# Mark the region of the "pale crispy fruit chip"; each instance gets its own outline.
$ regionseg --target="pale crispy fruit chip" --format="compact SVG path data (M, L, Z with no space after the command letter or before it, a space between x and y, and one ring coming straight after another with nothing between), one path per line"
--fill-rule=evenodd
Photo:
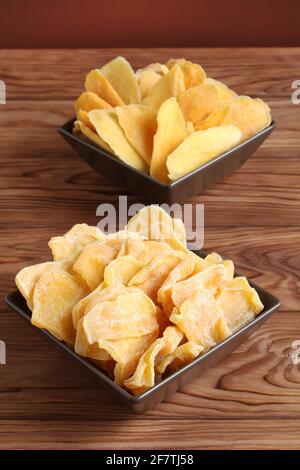
M88 116L86 112L80 111L79 115L81 119L74 122L74 126L73 133L81 136L82 137L86 138L91 141L98 145L100 147L104 149L108 152L113 154L114 153L110 146L99 137L97 133L93 130L90 128L92 127L89 120ZM89 123L90 125L87 124Z
M241 140L243 141L251 137L263 129L269 126L272 120L269 107L265 102L258 98L253 99L247 96L240 96L231 100L229 104L229 108L222 122L223 125L231 124L235 125L241 130L242 134Z
M128 252L135 256L138 260L140 262L145 266L151 262L157 255L164 255L173 253L173 250L170 245L166 243L153 240L147 240L143 242L143 249L139 251L135 251L136 249L140 249L140 247L132 243Z
M160 80L156 83L150 91L148 95L143 99L143 104L151 106L154 110L158 111L160 107L164 101L171 97L176 97L182 93L185 89L184 80L184 76L182 71L179 66L175 65L167 74L162 76Z
M203 267L201 268L204 269L209 266L218 264L222 264L225 268L226 272L226 281L232 280L234 276L234 265L232 261L230 260L223 260L221 256L214 252L208 254L202 262Z
M83 280L62 270L56 270L43 273L38 280L35 286L33 294L33 308L31 321L35 326L49 330L53 334L60 339L62 339L68 343L74 344L75 336L75 330L73 326L72 315L72 309L75 303L88 294L88 290Z
M51 250L53 257L55 261L66 259L75 260L77 257L86 246L98 240L105 239L105 235L95 226L90 226L84 223L74 225L71 229L62 236L52 237L48 243L48 245Z
M166 183L169 183L168 173L166 165L167 156L188 136L185 120L177 102L176 98L169 98L160 106L157 116L157 131L154 137L153 146L153 150L150 168L150 175Z
M170 321L177 325L178 327L184 334L188 340L201 345L206 349L208 349L216 344L219 339L220 331L219 324L220 318L224 315L221 309L217 304L214 295L207 289L199 289L195 292L190 297L182 303L179 308L175 307L170 317ZM225 331L229 334L229 330Z
M94 109L100 109L109 108L112 106L111 105L101 98L95 93L91 92L83 92L76 101L75 104L76 115L78 116L79 111L81 110L87 112L88 112Z
M240 142L241 132L235 125L226 125L203 130L197 131L187 137L167 158L167 166L170 180L175 180L191 172L216 157L232 148Z
M32 310L33 306L33 294L34 288L38 280L43 273L50 272L56 270L68 270L71 266L69 261L64 260L62 261L53 262L53 261L41 263L23 268L17 274L15 278L15 282L19 290L24 298L26 299L28 307Z
M219 102L226 101L237 96L237 94L225 84L223 82L210 78L206 78L205 82L203 83L208 84L214 86L217 92Z
M169 72L169 68L164 64L158 63L152 63L142 68L137 70L136 75L139 77L141 73L142 73L146 71L152 71L160 75L160 76L165 75Z
M188 88L202 84L206 78L206 74L203 68L199 64L189 61L185 59L170 59L167 63L167 65L170 70L176 63L180 67L183 72L184 76L185 87Z
M125 104L117 92L107 79L99 69L95 69L90 71L86 77L85 84L86 91L95 93L106 102L109 103L112 107L121 105Z
M174 305L171 297L172 289L176 283L185 280L198 272L202 269L201 258L193 253L191 252L186 254L182 261L180 261L170 273L164 282L161 286L158 292L158 300L162 305L165 313L168 317L170 315Z
M73 270L81 276L87 283L91 290L94 290L103 280L104 269L117 255L121 245L121 240L115 240L105 239L92 243L85 247L73 265Z
M132 287L135 287L140 289L144 292L155 302L157 301L157 292L161 285L164 281L170 272L182 258L185 255L180 251L178 251L173 253L155 257L152 261L137 273L130 281L128 285Z
M148 106L136 104L131 104L131 105L116 107L115 109L120 125L124 132L129 142L146 163L149 167L153 149L153 138L157 128L156 113L153 109Z
M111 109L105 109L101 110L93 110L88 113L90 120L94 126L98 134L112 149L116 156L121 160L139 170L145 171L147 167L146 163L134 149L126 137L119 123L115 110Z
M195 127L195 130L203 130L221 125L223 121L228 110L228 106L227 104L225 105L220 105L205 118L203 120L199 121Z
M99 347L98 342L91 345L88 343L85 332L82 325L83 321L83 318L81 318L78 323L76 333L76 337L75 344L74 348L76 353L82 356L97 360L104 361L110 360L111 358L110 354L106 350Z
M167 212L160 207L155 205L151 205L145 207L138 211L136 215L131 218L126 226L127 230L135 232L142 236L144 236L150 240L160 241L164 241L174 248L186 250L186 236L184 224L181 219L172 219Z
M215 295L220 288L226 283L227 279L227 273L226 269L224 265L220 263L221 264L217 264L209 266L185 280L175 283L171 289L171 299L173 303L176 307L180 307L181 304L190 297L191 293L195 292L198 289L207 289L211 291Z
M207 117L210 114L217 109L218 105L218 95L216 90L214 86L207 84L203 84L189 88L182 93L178 97L178 103L186 121L191 121L196 128L197 124Z
M167 372L173 372L183 367L194 360L194 359L200 355L203 350L203 346L189 341L177 347L175 351L165 356L163 360L158 364L157 368L159 373L162 374L167 370Z
M131 66L127 60L123 57L119 56L112 60L106 64L100 69L102 73L107 79L116 91L126 105L127 104L140 103L141 99L140 91L135 74Z
M137 76L137 80L140 88L141 96L142 99L149 94L151 90L154 86L160 79L161 75L153 70L142 70L139 74L135 75Z
M161 307L157 305L156 307L157 311L157 319L159 326L159 336L162 336L166 328L171 325L168 317L164 311Z
M223 311L229 327L232 331L236 331L254 319L256 315L262 311L264 307L255 289L251 287L245 277L236 277L224 285L217 296L217 303Z
M127 255L125 256L119 257L109 263L106 267L104 271L104 281L107 286L112 286L120 284L127 286L132 277L143 267L143 264L139 261L132 255Z
M162 360L163 356L174 351L183 338L182 334L175 326L168 326L164 332L163 337L159 338L153 343L149 347L145 353L141 357L139 361L135 372L132 377L131 377L124 382L124 386L132 391L135 395L139 394L153 386L155 383L155 374L156 364Z
M93 301L99 298L99 296L102 301L101 295L100 295L105 288L105 285L103 281L98 287L91 292L85 297L81 299L73 306L72 311L73 324L75 329L77 329L77 326L79 321L84 315L89 308L89 306L93 304Z
M90 310L86 314L83 318L83 327L90 345L97 341L98 343L104 340L108 340L121 339L131 337L140 336L151 333L158 329L158 323L156 317L156 310L155 305L140 289L135 289L135 293L131 290L126 293L119 295L115 300L107 301L97 304Z

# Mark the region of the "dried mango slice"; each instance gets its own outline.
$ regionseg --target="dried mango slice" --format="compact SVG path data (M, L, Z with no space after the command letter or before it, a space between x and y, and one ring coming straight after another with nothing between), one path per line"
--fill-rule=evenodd
M23 268L17 274L15 278L15 282L18 288L22 295L26 300L28 306L32 311L33 307L33 294L34 288L37 282L42 274L56 270L66 270L70 269L71 265L69 261L63 260L61 261L53 262L53 261L41 263Z
M221 309L217 304L213 294L207 289L198 289L197 291L181 304L179 308L175 307L170 317L170 321L174 323L184 334L188 340L203 346L205 350L208 349L216 344L216 342L220 340L220 318L224 315ZM224 330L224 337L228 336L230 333L229 327Z
M127 60L123 57L119 56L112 60L106 64L100 69L101 73L105 76L114 89L118 94L121 98L125 104L140 103L141 99L140 89L139 89L135 74L131 66Z
M151 333L159 328L156 317L156 309L154 303L141 291L136 288L134 293L130 290L126 293L119 295L116 299L96 304L92 309L87 312L83 318L83 327L90 345L96 342L100 345L103 340L114 340L140 336Z
M33 294L33 298L32 325L49 330L52 334L68 343L74 344L75 338L75 331L72 319L72 309L75 303L88 294L88 290L86 285L82 279L67 272L62 270L56 270L48 272L44 272L39 278L35 286Z
M75 260L85 247L90 244L98 240L105 239L105 235L95 226L90 226L86 224L76 224L67 232L62 236L52 237L48 243L48 245L52 253L54 260L57 261L65 259Z
M81 110L87 112L88 112L94 109L102 109L111 107L111 105L101 98L95 93L91 92L83 92L76 101L75 104L76 115L78 116L79 111Z
M136 74L137 80L140 88L141 96L142 99L149 94L151 90L158 81L160 80L161 76L160 74L153 70L142 70L140 73Z
M221 125L225 117L228 110L228 105L218 105L218 107L213 111L205 118L197 123L195 127L196 130L204 130L209 128L216 127Z
M107 286L112 286L120 284L127 286L127 285L131 279L138 271L142 269L143 264L130 254L126 256L118 257L110 262L106 267L104 271L104 281Z
M191 121L196 128L198 126L196 125L208 116L217 109L218 105L218 95L216 90L214 86L206 84L203 84L189 88L182 93L178 97L178 103L186 121Z
M222 122L223 125L233 124L239 128L242 133L241 140L243 141L251 137L263 129L269 126L272 120L269 107L265 102L258 98L253 99L247 96L240 96L231 100L228 106L228 110Z
M142 68L137 70L136 75L139 77L141 73L148 71L152 71L160 75L160 76L165 75L169 72L169 68L164 64L158 63L152 63Z
M151 262L133 276L128 285L132 287L138 288L145 292L155 303L157 300L157 292L161 285L164 281L170 272L180 261L184 255L181 251L173 253L155 257Z
M147 96L143 99L142 103L151 107L157 112L164 101L171 97L176 97L185 90L184 80L184 76L182 71L178 65L175 65L167 74L162 76L158 82L152 88Z
M162 338L158 338L147 350L141 357L139 361L135 372L132 377L131 377L124 382L124 386L130 390L136 395L140 394L151 387L155 384L155 373L156 363L161 361L163 356L175 350L178 345L181 341L183 337L182 333L174 326L171 326L166 328Z
M125 134L125 135L132 146L143 159L149 167L153 149L153 138L157 128L156 113L153 109L148 106L135 104L115 108L119 123Z
M83 318L81 318L78 323L76 332L76 336L74 348L76 353L84 357L89 357L87 358L103 361L107 361L111 359L110 354L106 350L99 347L98 342L91 345L88 343L85 332L82 325L83 321Z
M177 102L176 98L169 98L160 106L157 116L157 131L154 137L152 159L151 157L150 175L166 183L169 183L168 172L166 162L168 156L188 135L185 120Z
M81 299L73 306L72 311L73 324L75 329L77 329L77 326L79 321L84 315L86 311L88 311L90 305L92 305L94 300L99 298L99 296L102 301L102 296L99 294L105 289L105 285L103 281L98 287L91 292L85 297Z
M105 142L101 139L95 131L91 129L92 125L87 125L87 123L90 123L87 113L80 111L79 115L80 115L81 120L78 120L74 122L74 124L73 133L80 136L84 138L86 138L93 142L108 152L113 154L114 153L110 146Z
M223 312L229 327L232 331L236 331L254 319L256 315L262 311L264 307L255 289L251 287L245 277L236 277L225 284L221 289L217 297L217 305L221 308Z
M94 290L103 280L103 275L105 267L116 257L121 246L121 240L116 240L104 239L90 244L85 247L73 265L73 270L81 276L87 283L91 290Z
M167 158L167 166L170 180L175 180L189 173L203 165L214 158L227 151L239 143L242 133L235 125L224 125L204 130L197 131L187 137Z
M230 260L223 260L221 256L218 254L214 252L213 252L209 254L201 261L202 265L202 269L204 269L212 265L221 264L225 267L226 273L226 281L232 280L234 276L234 265L232 261Z
M237 94L225 84L223 82L210 78L207 77L204 83L207 84L214 86L217 92L219 102L223 102L231 99L237 96Z
M128 140L119 124L115 110L111 109L104 109L100 110L93 110L88 113L90 121L91 121L102 140L106 142L118 158L131 166L139 170L145 171L147 167L146 163L134 149Z
M206 74L203 68L199 64L189 61L185 59L170 59L166 65L170 70L176 63L180 67L183 72L184 76L185 87L188 88L202 84L206 78Z
M195 358L199 356L204 349L202 345L197 344L189 341L177 347L175 351L171 353L164 357L162 361L158 364L157 369L160 374L163 374L167 369L167 372L173 372L183 367L194 360Z
M128 251L137 258L140 263L144 266L148 265L155 257L159 255L162 256L167 254L171 254L173 251L169 244L162 242L151 240L146 240L143 244L143 248L138 247L139 251L134 250L137 245L131 245Z
M106 102L110 104L112 107L121 105L125 104L117 92L113 87L108 80L99 69L94 69L87 74L85 82L85 87L86 91L95 93L97 95Z

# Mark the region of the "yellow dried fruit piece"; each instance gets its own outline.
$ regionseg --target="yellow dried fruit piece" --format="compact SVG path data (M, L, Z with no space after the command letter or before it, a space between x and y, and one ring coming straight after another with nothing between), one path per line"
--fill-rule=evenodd
M73 133L89 140L96 144L108 152L113 154L114 153L110 146L99 137L97 133L93 130L92 131L92 126L88 117L88 113L80 111L79 115L81 119L74 122L74 124Z
M203 68L199 64L189 61L185 59L170 59L166 65L170 70L176 63L180 67L183 72L184 76L185 87L188 88L196 86L203 83L206 78L206 74Z
M155 384L155 375L156 363L161 361L164 355L168 354L176 349L176 348L181 341L183 337L182 333L174 326L171 326L166 328L162 338L158 338L155 342L151 344L145 353L141 357L139 361L135 372L132 377L131 377L124 382L124 386L132 391L136 395L140 394L151 387Z
M37 282L42 274L56 270L68 270L71 266L69 261L64 260L62 261L53 262L53 261L41 263L23 268L17 274L15 278L15 282L18 288L22 295L26 300L28 306L32 311L33 305L33 294L34 288Z
M206 256L202 263L202 269L204 269L209 266L218 264L222 264L225 268L226 272L226 281L233 279L234 275L234 265L232 261L230 260L223 260L221 256L216 253L212 252Z
M107 361L111 359L110 354L106 350L99 347L98 342L91 345L88 343L85 332L83 328L83 318L81 318L78 323L76 332L76 336L74 348L76 353L84 357L89 357L87 358L103 361Z
M216 302L214 295L207 289L199 289L195 292L190 297L182 303L179 308L175 307L170 317L170 321L177 325L178 327L184 334L188 340L204 347L204 349L208 349L216 344L216 342L220 340L220 320L223 315L223 312ZM230 334L229 327L223 330L224 338Z
M157 131L154 137L153 146L153 150L150 168L150 175L166 183L169 183L168 172L166 162L168 156L188 135L185 120L177 102L176 98L169 98L160 106L157 116Z
M136 75L138 83L140 88L141 96L142 99L149 94L151 90L158 81L160 80L161 76L160 74L152 70L143 70L137 75Z
M116 257L121 246L121 240L115 240L105 239L92 243L85 247L73 265L73 270L81 276L86 282L91 290L94 290L103 280L103 275L105 267Z
M217 109L218 105L218 95L216 90L214 86L206 84L203 84L189 88L182 93L178 97L178 103L186 121L191 121L195 127L204 119Z
M218 105L218 107L213 111L205 118L197 123L195 127L195 130L203 130L221 125L224 119L228 109L228 105Z
M258 98L253 99L247 96L240 96L231 100L228 106L228 110L222 122L223 125L233 124L239 128L242 133L241 139L242 141L246 140L265 128L269 126L272 120L269 107L265 102Z
M171 325L168 317L162 308L157 305L156 307L157 311L157 319L159 326L159 336L162 336L166 328Z
M120 284L127 286L127 285L131 279L138 271L142 269L143 264L139 261L132 255L127 255L125 256L119 257L111 261L106 267L104 271L104 281L107 286L112 286Z
M135 74L131 66L127 60L123 57L119 56L109 62L103 66L100 70L121 98L125 104L140 103L141 99L140 91Z
M88 112L94 109L100 109L109 108L112 106L111 105L101 98L95 93L91 92L83 92L76 101L75 104L76 115L78 116L79 111L81 110L87 112Z
M152 88L149 93L143 100L143 104L147 105L158 111L160 107L164 101L171 97L176 97L182 93L185 89L184 80L184 76L182 71L178 65L175 65L167 74L162 76L158 82Z
M141 156L149 167L153 149L153 138L157 128L156 113L153 109L148 106L136 104L131 104L131 105L116 107L115 109L120 125L124 132L128 140L137 153Z
M69 259L74 261L86 246L99 240L105 239L105 235L95 226L90 226L84 223L74 225L71 229L62 236L52 237L48 243L48 245L52 253L54 260L57 261L65 259Z
M225 284L221 289L217 297L217 305L221 308L223 312L229 327L232 331L236 331L254 319L256 315L262 311L264 307L255 289L251 287L245 277L236 277Z
M33 299L32 324L40 328L47 329L58 338L63 340L70 344L74 344L75 338L75 331L72 319L72 309L76 302L88 294L88 290L86 285L82 279L67 272L62 270L56 270L48 272L44 272L39 278L35 286L33 294Z
M157 368L158 372L162 375L167 369L167 372L173 372L182 368L191 362L202 353L204 349L202 345L197 344L189 341L177 347L175 351L171 353L164 357L164 358L159 364Z
M132 287L135 287L140 289L144 292L155 302L157 301L157 292L161 285L164 281L170 272L183 257L183 253L180 251L173 253L155 257L152 261L137 273L130 281L128 285Z
M112 107L121 105L125 104L117 92L113 87L108 80L99 69L94 69L87 74L85 82L85 87L86 91L95 93L97 95L112 106Z
M136 73L137 76L139 77L141 73L148 71L152 71L160 75L160 76L165 75L169 72L169 68L164 64L158 63L151 63L141 69L138 69Z
M73 306L72 311L73 324L75 329L77 329L77 326L79 321L84 315L88 310L90 305L93 305L93 301L98 300L99 296L101 301L102 299L102 295L100 295L105 288L105 285L103 281L98 287L91 292L85 297L81 299Z
M217 92L219 102L223 102L231 99L237 96L237 94L225 84L222 82L212 78L206 78L205 82L203 83L208 84L214 86Z
M121 160L133 167L139 170L145 171L147 167L146 163L134 149L126 137L119 123L115 110L111 109L104 109L102 110L93 110L88 113L90 120L94 126L98 134L112 149L115 155Z
M156 309L154 304L139 288L134 291L130 290L126 293L119 295L116 299L96 304L92 309L87 312L83 318L83 327L90 345L96 342L102 347L101 342L105 340L114 340L140 336L151 333L159 328L156 317Z
M187 137L167 158L167 166L170 180L175 180L191 172L218 156L232 148L240 142L241 132L235 125L223 125L218 127L197 131Z

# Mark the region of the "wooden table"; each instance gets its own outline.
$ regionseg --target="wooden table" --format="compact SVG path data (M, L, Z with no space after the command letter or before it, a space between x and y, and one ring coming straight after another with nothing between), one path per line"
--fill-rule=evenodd
M239 270L279 297L283 303L281 309L238 349L231 356L152 410L143 414L134 414L119 405L87 375L2 303L0 318L0 338L7 344L7 364L0 367L0 448L121 449L163 448L190 449L300 448L300 381L299 366L293 365L290 356L293 340L300 339L299 303L300 227L300 107L291 103L291 82L300 78L300 49L278 49L274 49L80 50L1 50L0 55L0 78L7 83L7 105L0 105L1 207L1 291L5 294L14 288L14 275L22 267L48 258L47 240L54 234L60 234L77 222L97 223L96 208L102 202L117 202L119 194L126 194L125 188L118 187L91 170L57 134L56 127L73 115L73 100L82 90L85 73L119 54L126 56L135 67L177 56L183 56L200 62L211 76L223 80L241 94L259 95L269 103L278 127L254 157L232 176L191 200L205 204L205 249L218 251L234 260ZM130 201L140 201L135 195L130 195Z

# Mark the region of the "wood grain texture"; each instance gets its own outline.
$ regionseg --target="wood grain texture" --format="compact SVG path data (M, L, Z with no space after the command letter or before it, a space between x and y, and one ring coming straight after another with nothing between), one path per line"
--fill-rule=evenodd
M49 256L47 242L51 235L62 233L77 222L97 223L96 208L102 202L117 203L119 195L128 191L92 171L57 134L56 128L73 114L73 100L81 90L85 73L116 55L125 55L136 68L150 62L163 61L172 56L185 56L202 63L210 75L223 80L243 94L257 94L270 104L278 129L241 169L212 188L189 200L193 204L201 202L205 204L205 249L217 251L234 260L238 270L278 296L283 307L228 358L152 410L142 414L129 412L94 381L3 304L0 309L0 338L7 343L7 364L0 367L0 448L79 448L106 449L178 448L193 449L300 448L300 381L299 366L293 365L291 358L293 340L300 339L299 305L300 227L300 106L291 105L291 82L300 78L300 49L277 49L170 49L0 51L0 78L7 83L7 104L0 107L0 204L1 256L0 273L2 295L13 289L15 273L23 266L44 260ZM129 202L141 201L136 195L130 193Z

